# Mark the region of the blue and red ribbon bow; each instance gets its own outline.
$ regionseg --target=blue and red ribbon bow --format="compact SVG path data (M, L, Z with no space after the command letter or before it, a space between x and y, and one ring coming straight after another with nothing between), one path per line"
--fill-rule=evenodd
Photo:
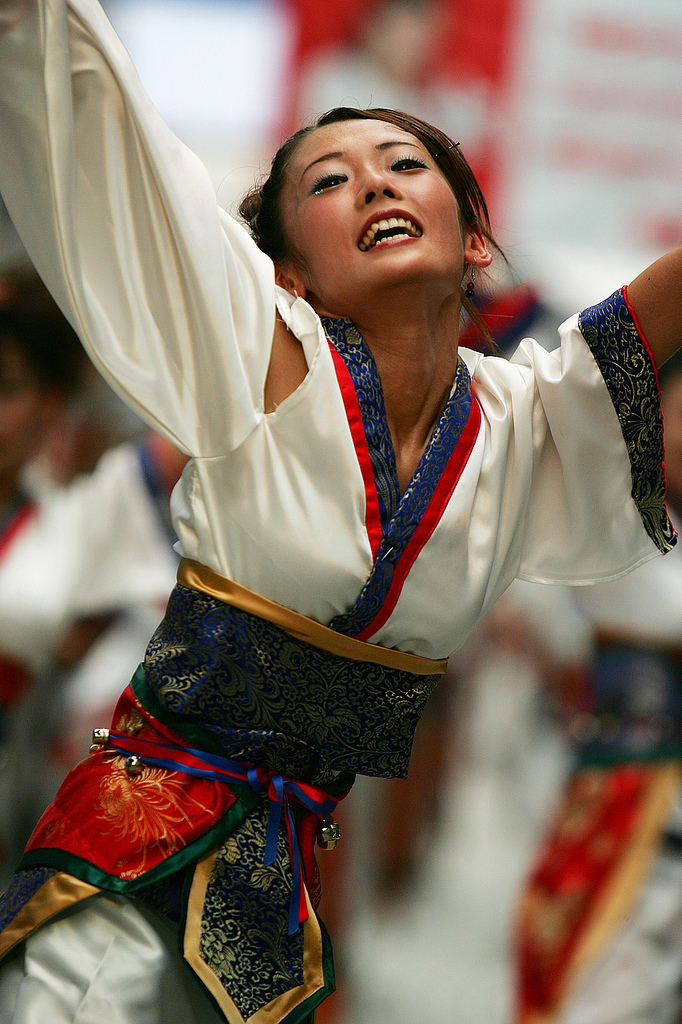
M293 800L306 808L327 824L331 824L331 815L338 801L328 794L310 784L298 782L266 768L252 766L197 749L136 738L110 730L107 745L123 756L136 755L144 764L231 784L247 784L256 792L265 792L270 802L265 844L264 865L269 866L275 862L282 812L284 808L292 870L293 882L289 913L288 934L292 936L309 916L302 881L301 856L289 801Z

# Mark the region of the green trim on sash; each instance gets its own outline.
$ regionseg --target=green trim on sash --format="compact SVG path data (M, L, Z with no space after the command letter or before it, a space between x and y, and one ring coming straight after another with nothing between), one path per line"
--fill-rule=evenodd
M123 880L100 869L87 860L71 853L54 848L38 848L25 852L19 864L19 870L37 866L44 866L67 872L95 886L121 894L132 893L173 874L199 859L212 849L219 846L240 827L254 808L263 797L246 786L235 787L235 802L215 824L195 840L132 880Z

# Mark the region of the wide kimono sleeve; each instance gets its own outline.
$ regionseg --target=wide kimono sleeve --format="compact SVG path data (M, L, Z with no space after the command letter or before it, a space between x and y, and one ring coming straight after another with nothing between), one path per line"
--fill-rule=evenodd
M210 179L201 162L169 131L144 92L129 58L96 0L15 0L14 8L5 1L6 21L16 9L21 17L0 38L0 192L32 260L82 340L97 368L132 408L187 453L209 456L232 449L248 434L262 413L263 389L274 328L274 275L271 261L259 251L245 230L218 208Z
M628 300L626 288L567 321L560 327L561 347L551 353L523 342L513 361L521 373L532 373L534 465L526 512L517 575L523 579L541 582L591 583L616 578L676 544L676 534L666 513L663 432L657 374L650 352Z

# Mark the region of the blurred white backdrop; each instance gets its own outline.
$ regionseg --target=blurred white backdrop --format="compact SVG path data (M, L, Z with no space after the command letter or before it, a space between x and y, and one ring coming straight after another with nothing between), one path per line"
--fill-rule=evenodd
M282 5L266 0L109 0L105 9L132 58L144 86L167 123L202 158L212 176L220 204L230 209L257 176L267 169L281 119L290 68L293 25Z

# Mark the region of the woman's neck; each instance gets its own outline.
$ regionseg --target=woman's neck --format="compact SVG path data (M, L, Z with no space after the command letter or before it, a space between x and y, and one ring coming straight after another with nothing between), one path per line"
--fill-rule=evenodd
M396 457L399 483L402 491L410 480L427 445L436 423L446 404L457 369L459 305L448 302L431 315L408 313L410 305L403 301L398 309L371 310L369 315L354 320L375 360L381 381L385 408Z

